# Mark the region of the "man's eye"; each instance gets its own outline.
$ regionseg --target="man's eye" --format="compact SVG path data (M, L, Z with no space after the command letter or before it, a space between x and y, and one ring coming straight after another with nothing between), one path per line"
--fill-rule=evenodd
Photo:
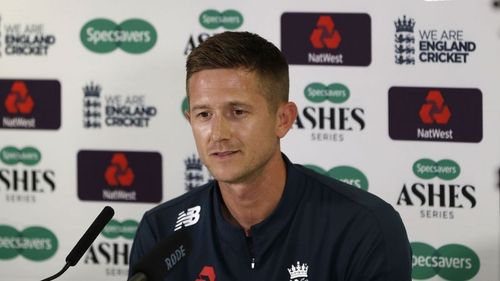
M242 110L236 109L235 111L234 109L234 114L237 115L242 115L246 113L244 110Z
M198 117L205 118L209 117L209 113L207 112L201 112L197 114Z

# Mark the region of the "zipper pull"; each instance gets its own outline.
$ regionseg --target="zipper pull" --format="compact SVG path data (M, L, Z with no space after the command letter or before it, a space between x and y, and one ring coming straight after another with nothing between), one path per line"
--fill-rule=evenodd
M251 266L252 269L256 268L255 267L255 259L256 258L252 257Z

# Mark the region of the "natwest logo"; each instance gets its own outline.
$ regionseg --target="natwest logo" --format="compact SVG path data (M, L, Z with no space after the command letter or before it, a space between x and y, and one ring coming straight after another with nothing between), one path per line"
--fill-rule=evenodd
M281 17L281 48L289 63L292 64L337 65L368 66L371 62L371 20L368 14L344 14L340 13L332 14L306 13L284 13Z
M439 90L430 90L426 98L426 103L422 105L422 106L419 112L419 116L422 122L426 124L447 124L451 116L451 113L448 106L444 104L444 100L442 95Z
M476 208L477 202L475 195L476 188L474 185L457 180L462 171L459 165L454 160L446 159L436 161L426 158L418 159L413 165L412 170L414 174L419 180L404 183L396 203L399 206L404 206L408 208L420 208L420 218L454 219L459 214L461 214L468 209Z
M204 266L200 272L197 279L194 280L196 281L216 281L216 275L214 267L210 266Z
M53 80L6 80L0 79L0 101L2 102L0 106L0 128L27 129L59 129L61 121L61 93L59 81Z
M482 92L478 89L456 88L435 88L413 87L392 87L389 91L389 134L392 139L399 140L437 141L458 142L480 142L483 136L482 111Z
M134 178L134 174L132 170L128 165L127 159L124 153L115 153L112 158L111 163L106 170L105 175L106 182L111 186L118 186L129 187L133 182Z
M18 113L25 114L30 114L32 111L34 106L34 102L32 98L28 93L27 87L25 83L21 81L17 81L12 84L11 90L8 94L4 104L6 109L8 113L14 114Z
M313 31L310 37L310 40L313 46L318 49L321 48L325 48L334 49L338 47L341 41L341 37L339 32L335 29L335 25L331 17L327 16L320 16L317 23L317 27Z
M97 151L87 151L83 150L78 152L78 195L81 200L102 201L147 202L159 202L162 198L162 162L161 155L155 152Z

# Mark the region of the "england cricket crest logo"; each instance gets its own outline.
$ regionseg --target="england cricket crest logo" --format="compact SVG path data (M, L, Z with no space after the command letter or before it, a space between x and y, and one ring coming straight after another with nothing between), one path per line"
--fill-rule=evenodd
M308 281L308 265L305 263L301 264L298 260L295 266L292 264L291 268L287 268L290 275L290 281Z
M395 63L400 65L405 64L415 65L415 40L414 33L415 21L412 17L407 19L404 15L402 20L401 18L394 22L396 30L395 37Z
M186 191L191 191L197 187L202 185L213 179L207 168L202 163L200 159L197 155L193 154L193 155L185 159L184 164L185 162L185 187Z

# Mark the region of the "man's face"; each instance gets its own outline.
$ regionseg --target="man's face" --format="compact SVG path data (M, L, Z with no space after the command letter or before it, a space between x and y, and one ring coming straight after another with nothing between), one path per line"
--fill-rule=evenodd
M213 69L198 72L192 75L188 83L190 109L187 113L200 157L217 181L228 183L242 183L254 178L264 171L269 170L267 166L270 159L280 153L276 114L269 111L269 105L264 97L256 74L242 69Z

